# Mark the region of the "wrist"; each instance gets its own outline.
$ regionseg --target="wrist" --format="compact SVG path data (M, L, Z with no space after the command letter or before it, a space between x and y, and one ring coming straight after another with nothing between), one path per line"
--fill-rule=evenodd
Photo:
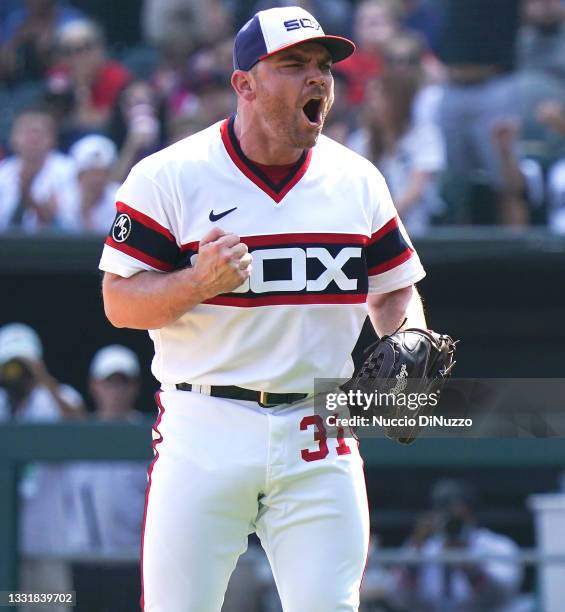
M189 309L215 296L205 278L203 278L195 268L185 268L180 273L182 282L183 292L186 292L187 298L187 308ZM188 285L188 292L186 290Z

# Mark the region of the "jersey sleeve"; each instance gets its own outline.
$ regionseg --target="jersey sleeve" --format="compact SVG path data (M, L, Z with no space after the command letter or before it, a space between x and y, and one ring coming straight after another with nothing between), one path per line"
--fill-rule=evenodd
M378 173L371 190L372 206L373 215L372 220L372 233L365 250L368 272L368 293L378 294L386 293L412 285L422 279L425 275L424 269L393 204L392 199L384 178Z
M180 250L173 232L174 226L172 221L173 210L172 201L163 187L159 185L157 178L148 174L143 160L133 168L123 185L119 189L116 195L116 215L105 244L99 266L101 270L127 278L139 272L148 270L170 272L177 268L180 255Z

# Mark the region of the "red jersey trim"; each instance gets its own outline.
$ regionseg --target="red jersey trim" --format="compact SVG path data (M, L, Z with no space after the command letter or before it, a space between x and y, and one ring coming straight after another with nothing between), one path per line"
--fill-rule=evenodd
M152 473L159 456L157 445L163 441L163 437L161 433L158 429L165 411L160 398L161 391L157 391L155 395L155 400L159 410L159 414L157 419L152 428L158 437L152 441L152 447L154 454L154 458L148 469L148 483L146 491L142 525L140 553L141 594L140 601L140 607L143 612L145 608L143 563L144 549L144 543L147 513L150 492L152 481Z
M175 266L166 263L146 254L139 250L131 246L124 243L120 243L115 241L112 236L108 236L105 242L105 244L134 258L154 268L164 272L170 272L175 270Z
M233 162L242 173L258 187L277 203L280 203L289 191L297 184L307 171L312 157L312 149L308 150L300 167L288 182L282 186L280 190L275 190L264 181L254 170L250 165L248 160L243 157L237 150L230 136L229 131L230 117L222 123L220 130L222 141L229 156Z
M254 307L276 305L292 305L315 304L350 304L365 303L367 298L366 293L360 294L312 294L290 295L279 295L259 297L240 297L218 296L202 303L213 305L241 307Z
M394 217L384 225L376 232L372 234L369 240L369 244L371 244L382 238L387 234L395 229L397 229L399 226L397 217Z
M172 233L166 228L150 217L139 211L120 201L116 202L116 208L118 212L128 214L137 221L161 234L171 241L177 243Z
M290 234L284 234L249 236L241 237L241 241L249 247L253 248L293 244L338 244L342 245L353 244L364 246L368 244L369 240L368 236L357 234L313 233ZM182 252L191 251L198 252L199 241L188 243L180 246Z
M411 258L414 251L412 248L408 247L402 253L391 259L383 263L368 269L368 275L371 276L377 275L390 270L404 263Z

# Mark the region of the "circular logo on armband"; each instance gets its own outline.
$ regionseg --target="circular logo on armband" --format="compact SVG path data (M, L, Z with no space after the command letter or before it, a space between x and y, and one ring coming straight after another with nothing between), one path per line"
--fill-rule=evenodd
M131 232L132 227L132 223L130 217L126 214L120 214L117 218L113 226L112 231L112 236L115 241L120 243L126 241L129 236Z

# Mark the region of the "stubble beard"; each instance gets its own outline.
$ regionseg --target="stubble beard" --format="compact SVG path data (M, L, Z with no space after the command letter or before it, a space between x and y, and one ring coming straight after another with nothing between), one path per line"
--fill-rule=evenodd
M309 149L315 146L322 129L310 130L301 124L300 110L289 108L277 99L269 98L265 104L263 114L277 141L290 147L298 149Z

